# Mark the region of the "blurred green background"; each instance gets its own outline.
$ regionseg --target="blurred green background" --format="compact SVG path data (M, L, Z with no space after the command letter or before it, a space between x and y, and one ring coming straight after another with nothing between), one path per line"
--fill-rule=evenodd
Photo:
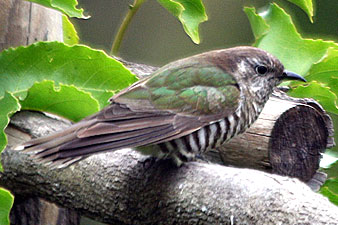
M255 6L257 10L262 10L272 1L262 0L203 0L209 20L200 25L201 45L195 45L184 32L182 27L178 20L158 4L156 0L148 0L143 4L131 23L121 47L120 52L120 56L129 61L145 63L158 66L183 57L210 50L219 48L223 48L241 45L251 45L254 40L248 20L243 10L243 6ZM72 20L75 24L79 34L81 42L95 48L103 49L107 52L110 52L112 41L124 16L128 10L129 4L133 4L133 0L117 0L103 1L79 0L79 3L91 17L89 20ZM338 0L320 0L315 3L316 14L312 25L307 16L301 9L285 0L274 1L284 8L291 15L298 30L303 37L312 38L323 38L327 40L338 40Z

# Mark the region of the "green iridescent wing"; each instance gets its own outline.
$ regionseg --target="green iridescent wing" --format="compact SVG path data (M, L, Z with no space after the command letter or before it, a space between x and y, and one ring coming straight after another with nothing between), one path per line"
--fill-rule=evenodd
M234 112L238 105L240 91L237 84L233 77L226 73L221 69L211 64L204 65L199 63L189 63L170 68L170 65L162 69L151 76L133 86L114 97L112 101L125 104L137 111L166 111L182 115L198 116L209 115L225 115L229 112Z

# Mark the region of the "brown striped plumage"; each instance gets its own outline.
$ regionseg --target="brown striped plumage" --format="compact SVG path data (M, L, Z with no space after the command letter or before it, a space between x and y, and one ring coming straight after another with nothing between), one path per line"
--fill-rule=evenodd
M111 98L111 104L97 113L85 119L65 130L47 137L31 140L16 148L34 153L33 157L44 163L48 163L55 167L64 167L93 154L125 148L134 148L145 154L149 154L161 158L173 158L177 164L194 159L198 155L218 146L238 134L243 132L255 121L262 110L274 87L286 78L304 80L300 75L285 71L280 61L265 51L251 47L239 47L235 48L213 51L194 56L171 63L163 67L148 77L135 83Z
M194 159L196 155L202 154L210 149L214 149L218 147L235 136L245 131L251 124L245 121L255 121L263 108L256 108L249 102L244 101L244 104L234 114L224 118L209 125L205 126L194 132L190 134L177 139L171 140L171 141L159 144L160 150L165 154L161 157L166 157L171 156L175 161L179 165L183 162L189 161ZM171 148L168 148L168 144L172 146ZM184 144L178 144L177 142L180 142ZM249 107L252 110L248 110Z

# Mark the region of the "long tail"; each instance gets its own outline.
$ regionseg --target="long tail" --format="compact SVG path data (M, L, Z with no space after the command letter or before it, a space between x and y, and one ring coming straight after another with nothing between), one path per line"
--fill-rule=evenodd
M77 138L76 132L80 129L87 126L93 122L88 121L84 121L73 125L65 130L44 137L33 139L14 147L14 150L24 151L22 152L30 153L32 158L39 162L44 163L52 167L59 168L66 167L76 162L86 158L86 156L80 156L72 158L65 158L57 160L52 160L60 157L60 154L56 154L62 146L71 141Z
M32 153L31 157L42 163L46 164L54 168L61 168L66 167L87 157L93 154L101 152L117 150L123 148L134 147L151 144L161 140L165 135L177 133L170 122L173 116L163 115L149 117L147 116L138 116L133 118L101 121L94 118L88 119L75 124L63 131L41 138L33 139L14 148L16 150L20 150L24 152Z

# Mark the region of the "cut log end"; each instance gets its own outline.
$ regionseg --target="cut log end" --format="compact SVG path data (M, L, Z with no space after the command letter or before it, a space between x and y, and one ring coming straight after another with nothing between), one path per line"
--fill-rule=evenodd
M228 165L232 165L242 167L254 168L282 175L298 178L303 181L312 184L312 180L318 172L321 155L326 149L334 146L333 133L333 125L331 119L322 107L315 101L311 99L300 99L288 97L285 93L276 90L275 94L270 99L259 118L247 132L233 139L219 149L223 161ZM316 190L325 181L314 183L318 184L312 189Z
M277 120L271 132L271 138L269 144L269 161L272 167L273 172L282 175L286 175L299 178L304 181L309 181L319 168L319 164L322 152L326 149L328 140L328 131L321 112L308 105L297 105L284 112Z

